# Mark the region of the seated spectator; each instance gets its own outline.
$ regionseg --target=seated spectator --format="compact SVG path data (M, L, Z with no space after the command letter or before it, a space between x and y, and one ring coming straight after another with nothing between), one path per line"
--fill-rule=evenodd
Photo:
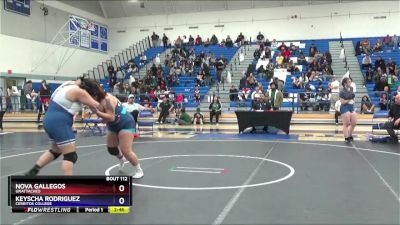
M380 104L380 109L383 110L388 110L388 107L389 101L387 93L382 93L380 99L379 106Z
M140 66L143 66L147 61L147 56L143 53L142 52L140 59Z
M381 52L383 49L382 50L383 46L382 41L379 39L377 39L377 41L374 46L372 50L374 52Z
M375 72L379 67L382 71L386 71L386 67L384 59L383 60L381 56L378 56L376 60L375 61L374 65L375 67L374 66Z
M126 108L127 112L131 113L131 114L135 120L136 124L138 121L138 117L139 113L145 110L150 110L150 109L137 103L135 103L135 96L132 94L131 93L128 97L128 101L122 104L125 108Z
M253 54L254 59L258 60L260 57L261 56L259 48L258 50L257 48Z
M300 93L299 97L299 101L301 106L300 105L301 110L303 110L307 111L308 109L308 107L312 107L315 102L315 96L312 92L311 88L306 88L306 92Z
M276 60L277 64L277 65L282 66L284 62L284 56L280 53L278 53L278 56Z
M371 48L370 43L368 38L366 39L365 39L360 43L361 47L363 53L368 54L371 52Z
M387 81L385 77L381 77L381 79L375 84L374 91L384 91L384 87L388 86L388 85Z
M298 76L296 76L293 80L292 87L295 89L301 89L302 87L302 83L300 81Z
M236 101L238 97L238 89L233 85L232 85L229 91L230 95L229 94L230 101Z
M188 125L192 123L192 120L189 114L187 114L185 108L181 108L183 109L180 109L180 114L178 120L177 118L177 123L180 125Z
M387 63L386 66L386 74L389 75L389 74L393 75L398 76L398 68L396 62L395 62L391 60L393 59L389 58Z
M290 60L287 66L287 71L291 73L291 74L295 72L297 72L300 70L294 65L293 60Z
M289 49L292 56L293 54L294 56L297 55L298 51L297 45L296 47L293 43L290 43Z
M394 104L391 105L389 112L389 121L385 123L385 127L389 135L391 136L393 143L398 143L398 138L394 131L394 129L399 129L400 127L400 95L395 96L395 100Z
M314 57L318 50L315 44L316 43L312 43L309 49L309 57Z
M196 112L193 117L192 123L195 124L201 124L201 126L204 122L204 116L201 114L200 109L199 107L198 109L197 107Z
M196 79L198 87L199 86L204 86L204 82L205 76L204 71L199 71L199 74L198 74Z
M156 111L153 106L153 105L149 99L150 98L146 97L143 99L143 103L141 105L145 107L146 108L147 108L152 112L150 113L155 113Z
M374 112L374 107L375 107L371 101L370 100L368 96L364 96L362 97L361 106L361 113L368 114L373 114Z
M373 83L374 81L374 70L373 72L372 68L369 68L365 75L365 83L368 84Z
M297 64L302 65L307 65L307 61L302 51L300 51L298 57Z
M258 86L256 86L254 91L252 92L251 97L252 100L255 100L255 96L258 94L259 97L261 93L262 95L262 92Z
M247 79L247 83L250 88L252 89L256 86L257 82L256 78L254 77L252 73L251 72Z
M210 121L211 125L213 122L213 118L215 115L216 119L216 125L219 125L219 118L221 114L221 104L218 96L214 96L213 100L210 104L209 106L210 112Z
M372 68L372 60L370 56L368 55L370 54L365 54L365 55L362 60L362 64L361 68L364 69L368 68Z

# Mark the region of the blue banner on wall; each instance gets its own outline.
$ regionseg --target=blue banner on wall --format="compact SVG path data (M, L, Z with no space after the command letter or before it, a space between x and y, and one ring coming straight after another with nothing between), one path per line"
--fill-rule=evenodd
M99 50L99 26L98 24L94 24L94 29L96 30L92 31L91 32L91 44L90 48L92 49Z
M27 16L30 16L31 12L31 0L3 0L4 2L4 9L10 11Z
M99 51L108 52L108 31L107 27L92 22L86 19L76 16L70 16L69 25L70 45L78 46L84 48L88 48Z
M108 46L107 39L108 37L107 32L107 28L102 26L100 26L100 50L103 51L108 51Z

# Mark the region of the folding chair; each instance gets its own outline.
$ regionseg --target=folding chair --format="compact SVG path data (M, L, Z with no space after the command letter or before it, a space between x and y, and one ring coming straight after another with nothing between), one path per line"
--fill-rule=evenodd
M105 134L105 129L98 125L104 122L103 121L101 118L91 118L92 114L91 112L89 115L89 118L82 119L82 122L86 124L85 125L83 128L83 131L89 130L88 131L92 132L93 135L101 135Z
M139 114L137 123L138 127L138 132L140 136L141 131L141 127L151 127L151 132L153 136L154 126L154 121L139 121L139 118L153 118L153 114L149 111L143 111Z

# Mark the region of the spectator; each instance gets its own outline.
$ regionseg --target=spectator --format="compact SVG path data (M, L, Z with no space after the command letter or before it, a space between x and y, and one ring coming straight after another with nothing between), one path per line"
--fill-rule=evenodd
M399 129L400 127L400 95L398 95L395 97L395 101L390 108L389 113L389 121L385 123L385 127L389 135L391 136L393 143L398 143L398 138L394 131L394 129Z
M236 101L238 97L238 89L233 85L232 85L229 91L230 95L229 94L230 101Z
M184 100L184 96L181 92L176 98L176 105L177 109L182 109L183 107Z
M301 104L300 109L303 110L307 111L308 109L308 107L312 107L314 102L315 102L314 95L310 87L307 87L306 90L306 92L300 93L299 98Z
M233 42L229 35L228 35L226 39L225 46L228 47L228 48L233 47Z
M24 88L24 95L26 96L25 100L26 100L25 104L25 108L28 109L33 110L32 99L32 93L33 89L32 86L32 82L33 81L29 80L25 83L23 90ZM0 104L1 106L1 102Z
M187 114L185 108L183 108L179 111L181 112L178 120L177 121L178 124L181 125L188 125L192 123L192 120L189 114Z
M217 79L219 84L221 84L222 76L222 72L225 68L226 65L225 64L223 56L221 56L221 58L216 61L215 66L217 70Z
M277 64L277 65L282 66L283 65L284 57L281 53L278 53L277 60L276 58Z
M300 51L298 57L298 59L297 64L302 65L307 65L307 61L302 51Z
M7 91L6 98L5 102L6 100L6 111L10 113L11 113L13 109L12 100L11 102L12 94L12 87L10 86L8 86Z
M181 48L183 43L183 41L179 35L175 42L176 49L177 48Z
M383 110L388 110L388 102L389 104L388 94L386 93L382 93L380 99L379 106L380 104L380 109Z
M123 84L125 79L125 75L122 69L120 68L122 67L117 67L116 77L117 81L118 82L122 84Z
M195 90L194 94L194 98L198 105L199 104L200 104L201 99L201 95L200 91L198 87L196 87Z
M273 81L270 85L269 96L268 94L271 104L273 110L279 110L283 101L283 96L282 92L279 89L278 90L276 85Z
M109 64L107 68L108 74L109 75L113 74L114 72L114 68L112 64Z
M338 122L338 118L341 114L340 110L341 102L339 98L336 102L334 107L335 111L335 121L336 127L339 123Z
M238 36L236 41L235 42L240 46L244 44L244 39L245 39L243 34L242 33L241 31L240 34Z
M147 57L143 52L140 57L140 66L144 66L142 65L146 64L147 60Z
M132 94L131 93L128 97L128 101L122 104L125 108L126 108L127 112L131 113L131 114L135 120L136 124L138 121L138 117L139 113L145 110L149 110L149 108L143 106L137 103L135 103L135 96Z
M377 41L374 46L372 50L374 52L380 52L384 49L381 48L383 48L383 44L381 40L379 39L377 39Z
M168 98L164 96L162 99L162 101L159 106L159 108L160 112L159 117L156 123L160 123L162 124L166 122L166 119L170 112L172 112L174 107L173 106L173 105L169 100Z
M399 41L397 36L396 33L393 37L393 49L396 49L399 45Z
M264 36L260 31L259 33L256 38L257 38L257 44L261 44L264 40Z
M302 83L300 81L298 76L296 76L293 80L293 81L292 85L293 89L298 89L302 88Z
M169 47L168 46L168 40L169 40L165 33L164 32L162 39L164 49L165 48Z
M38 99L40 102L41 107L38 107L38 111L37 122L39 122L42 114L44 114L47 110L49 103L49 102L51 95L51 91L46 81L47 80L43 80L41 85L41 89L39 91L39 96L40 98Z
M209 106L210 112L210 121L211 125L213 122L213 118L215 115L216 119L216 125L219 125L219 118L221 114L221 104L218 96L214 96L213 100Z
M361 113L368 114L373 114L374 112L374 107L375 107L370 100L368 96L364 96L362 97L361 106Z
M151 37L152 42L153 46L153 47L157 47L159 42L159 37L154 31Z
M368 38L366 39L364 39L360 44L361 48L363 53L368 54L371 52L371 48L370 43Z
M189 34L189 38L188 42L190 46L193 46L194 44L194 38L190 35Z
M316 43L312 43L309 49L309 57L314 57L318 50L316 45L314 44Z
M396 62L392 61L392 59L390 58L388 58L388 61L386 65L386 74L389 75L389 74L393 75L398 76L398 70Z
M384 58L383 60L381 56L378 56L376 60L375 61L375 66L374 68L376 72L379 67L382 71L383 71L387 70L386 69Z
M207 47L211 45L212 43L208 37L207 40L204 42L204 46Z
M195 40L195 45L197 46L202 44L202 40L200 36L198 34Z
M215 34L213 34L210 40L211 44L213 45L217 45L218 43L218 39Z
M365 75L365 84L373 83L374 72L372 68L369 68Z
M384 39L384 45L387 47L393 47L393 41L391 37L390 37L388 33L387 35Z
M368 55L370 54L365 54L365 55L362 60L362 64L361 68L364 69L372 68L372 60L370 56Z
M388 87L388 85L387 81L385 77L381 77L381 79L375 84L374 91L378 91L380 92L384 91L384 89L387 85Z
M200 109L201 108L197 108L196 111L196 113L194 114L192 123L195 124L201 124L201 126L204 122L204 116L201 114Z

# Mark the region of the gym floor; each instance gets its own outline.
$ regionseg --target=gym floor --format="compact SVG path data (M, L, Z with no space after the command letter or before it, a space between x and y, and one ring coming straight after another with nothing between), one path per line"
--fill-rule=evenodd
M1 224L399 224L400 160L399 145L391 144L373 144L366 141L358 140L351 144L335 141L313 141L299 140L298 135L244 135L216 133L212 135L195 132L178 138L142 137L134 142L134 149L140 157L145 176L139 180L134 180L133 193L133 205L129 214L122 215L100 214L12 214L10 208L6 206L7 194L7 176L22 174L30 168L42 152L49 147L47 136L41 132L0 133L1 157ZM80 134L77 142L79 158L75 168L75 174L84 175L133 174L133 169L128 163L121 173L117 168L118 161L107 153L104 136L93 136ZM61 175L60 158L43 169L40 175Z

